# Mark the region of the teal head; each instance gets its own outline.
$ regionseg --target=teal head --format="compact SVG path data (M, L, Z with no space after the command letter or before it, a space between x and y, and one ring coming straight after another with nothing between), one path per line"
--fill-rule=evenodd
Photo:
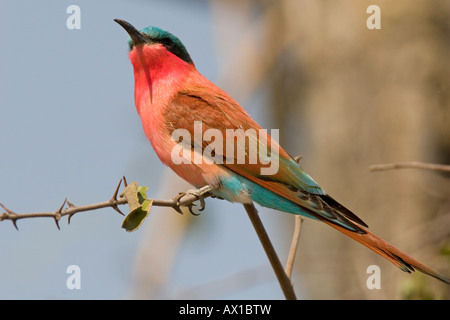
M124 28L130 36L130 38L128 41L130 51L136 47L142 45L150 45L159 44L163 45L166 49L183 60L188 63L193 64L193 62L188 52L183 44L177 37L170 33L159 28L153 26L149 26L139 31L132 25L126 21L119 19L114 19L115 23L116 22Z

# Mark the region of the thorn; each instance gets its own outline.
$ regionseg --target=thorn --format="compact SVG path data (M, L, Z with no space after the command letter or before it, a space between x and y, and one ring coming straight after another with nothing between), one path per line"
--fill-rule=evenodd
M112 208L117 212L123 216L125 216L125 214L121 212L117 205L112 205Z
M68 215L68 224L70 224L71 218L74 214L75 213L72 213Z
M57 211L56 213L60 215L58 216L61 216L62 210L65 205L67 201L67 198L66 198L63 203Z
M66 198L63 203L55 213L55 217L54 218L56 226L57 226L58 230L60 230L59 221L60 220L62 211L64 207L67 202L67 198Z
M116 188L110 201L115 202L117 202L117 197L123 179L125 187L127 186L126 180L124 176L120 180ZM117 204L112 204L111 207L117 212L123 216L125 216L125 214L118 208Z
M5 210L7 214L12 215L13 215L16 213L6 207L2 204L0 202L0 206Z
M175 203L173 207L172 208L180 214L184 214L183 213L180 207L180 199L186 195L186 193L182 192L180 192L178 196L176 196L173 200Z
M173 206L172 208L180 214L184 214L183 213L179 206Z
M112 198L113 200L117 200L117 196L121 185L123 179L125 179L125 177L123 177L119 182L119 183L116 188ZM125 180L125 184L126 186L126 182Z
M182 198L187 194L184 192L179 192L178 196L177 196L173 199L176 203L176 206L179 207L180 207L181 204L180 203L181 198Z
M0 203L0 206L6 211L0 217L0 221L7 218L8 219L12 222L17 231L19 231L17 224L17 220L16 218L17 214L11 210L7 208L7 207Z
M127 187L128 186L125 176L123 176L124 186Z
M70 201L66 201L66 202L70 209L71 208L75 208L76 206L72 203ZM71 213L73 214L69 214L68 217L68 224L70 224L71 215L72 216L76 213ZM59 224L57 223L58 228L59 228ZM59 216L58 221L60 218Z
M302 160L302 155L297 155L299 156L294 157L294 159L299 165L301 158Z
M56 226L57 226L58 230L60 230L59 221L60 215L59 217L55 216L54 218Z

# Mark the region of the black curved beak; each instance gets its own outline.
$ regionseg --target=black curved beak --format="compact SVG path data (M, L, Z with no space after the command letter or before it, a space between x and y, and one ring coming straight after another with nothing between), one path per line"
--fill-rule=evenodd
M114 21L121 25L130 36L135 47L136 46L143 44L148 43L148 38L141 33L132 25L126 21L124 20L118 19L114 19Z

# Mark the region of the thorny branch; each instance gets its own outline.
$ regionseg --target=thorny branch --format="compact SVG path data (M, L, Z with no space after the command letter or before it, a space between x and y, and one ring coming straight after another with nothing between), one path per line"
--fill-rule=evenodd
M21 213L17 213L9 209L0 203L0 205L5 211L0 216L0 221L9 220L13 223L14 227L18 230L17 221L21 219L45 217L53 218L59 230L59 220L64 216L68 216L68 224L73 215L80 212L89 211L110 207L123 215L118 206L127 204L129 203L123 193L119 195L119 190L122 183L127 187L127 183L124 176L119 182L111 198L107 201L89 205L81 206L77 206L65 199L62 205L54 212ZM258 215L257 211L253 204L245 204L244 206L249 216L277 277L286 299L295 300L296 298L290 278L293 263L298 241L301 223L296 223L296 230L292 244L290 255L288 259L287 267L288 273L285 272ZM184 192L172 199L168 200L148 199L152 201L152 206L170 207L182 214L181 207L188 207L190 212L195 215L199 215L191 211L195 201L200 201L199 211L203 211L205 207L204 199L208 197L214 197L210 192L214 188L208 185L200 189ZM299 161L301 157L298 157L294 160Z
M5 211L0 216L0 221L9 220L13 223L14 227L18 230L17 221L21 219L45 217L53 218L59 230L60 229L59 220L64 216L68 216L68 221L69 225L72 217L77 213L87 211L91 211L109 207L112 208L122 215L124 215L120 210L118 206L128 204L127 199L118 193L123 180L125 187L128 185L124 176L120 181L115 190L112 197L107 201L102 202L89 205L77 206L65 199L63 203L56 211L52 212L20 213L16 213L0 203L0 205ZM182 214L181 207L188 207L191 213L196 214L192 211L192 207L196 201L200 201L201 203L199 210L200 212L205 208L204 199L212 195L209 192L212 188L208 186L208 188L199 189L200 193L198 195L190 192L182 193L173 199L165 200L154 199L151 206L170 207Z
M286 299L291 300L296 300L294 289L290 280L295 256L297 249L302 221L301 217L296 217L294 234L285 272L260 219L257 211L253 204L245 204L244 206L267 255L279 282ZM16 213L0 203L0 205L5 211L0 216L0 222L4 220L10 220L18 231L17 221L21 219L45 217L53 218L58 229L60 229L59 220L64 216L68 216L68 224L75 214L80 212L91 211L111 207L120 214L124 215L119 208L120 205L130 204L124 193L118 194L123 180L126 189L127 182L124 176L119 182L112 196L109 200L91 205L77 206L65 199L61 206L54 212L20 213ZM199 211L203 211L205 207L204 199L208 197L215 197L210 193L214 188L208 185L198 190L191 190L181 193L173 199L167 200L151 199L151 206L170 207L182 214L181 207L188 207L189 211L194 215L199 215L192 211L192 207L195 206L194 202L199 201L200 203ZM293 159L299 163L302 157L298 156Z

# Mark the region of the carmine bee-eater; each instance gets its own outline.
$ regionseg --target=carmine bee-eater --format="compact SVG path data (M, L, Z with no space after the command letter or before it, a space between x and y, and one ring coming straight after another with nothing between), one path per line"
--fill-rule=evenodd
M139 31L126 21L115 19L129 34L129 57L134 68L135 88L134 96L137 111L140 116L145 134L161 161L185 180L197 188L213 186L212 194L232 202L247 203L255 202L263 206L292 214L305 216L325 223L364 245L388 260L405 272L420 271L449 284L450 279L417 261L368 231L368 226L353 213L331 197L306 173L300 167L297 162L272 139L248 114L236 101L198 72L187 50L180 40L169 32L150 26ZM278 161L276 170L267 174L262 173L268 162L274 155ZM237 159L240 151L234 145L235 139L249 142L239 145L244 148L244 159ZM236 134L230 139L227 135L231 129ZM182 153L182 159L174 160L174 155L178 156ZM220 145L219 137L227 137ZM202 139L198 139L198 130ZM219 146L226 148L226 153ZM257 156L251 160L252 154ZM257 134L245 134L251 132Z

